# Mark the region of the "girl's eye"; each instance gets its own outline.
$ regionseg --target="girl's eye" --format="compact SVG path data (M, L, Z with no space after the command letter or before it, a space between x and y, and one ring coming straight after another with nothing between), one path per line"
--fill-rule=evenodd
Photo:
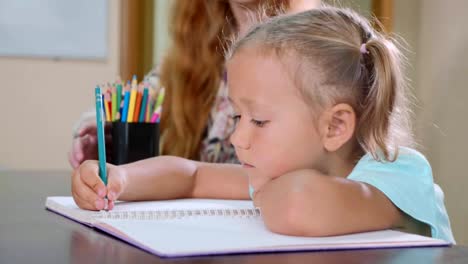
M251 118L251 123L258 127L262 127L267 123L270 121L263 121L252 119ZM236 126L241 118L241 115L237 114L236 114L231 117L233 120L235 124Z
M251 121L255 126L262 127L267 123L269 122L267 121L263 121L252 119Z

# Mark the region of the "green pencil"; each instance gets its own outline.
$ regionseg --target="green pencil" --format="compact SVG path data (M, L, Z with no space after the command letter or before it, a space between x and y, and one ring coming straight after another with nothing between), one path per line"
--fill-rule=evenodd
M120 82L116 87L117 91L116 92L116 111L119 112L120 112L120 110L122 94L122 86ZM122 115L121 113L120 113L119 118L120 119ZM114 120L118 120L116 115Z

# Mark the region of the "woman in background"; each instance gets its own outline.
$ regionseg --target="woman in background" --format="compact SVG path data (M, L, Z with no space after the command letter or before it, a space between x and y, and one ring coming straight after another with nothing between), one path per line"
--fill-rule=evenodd
M144 78L154 87L165 87L165 97L161 119L161 155L171 155L208 162L227 163L236 163L235 151L229 141L229 137L235 125L230 117L231 111L227 98L226 79L224 64L223 45L233 33L242 34L251 26L251 14L260 10L269 16L275 16L286 11L297 12L316 7L320 4L320 0L221 0L217 1L205 0L178 0L174 2L169 22L171 45L160 67L154 69ZM71 150L69 154L69 162L74 169L84 161L90 159L97 159L96 125L94 111L83 114L75 127Z

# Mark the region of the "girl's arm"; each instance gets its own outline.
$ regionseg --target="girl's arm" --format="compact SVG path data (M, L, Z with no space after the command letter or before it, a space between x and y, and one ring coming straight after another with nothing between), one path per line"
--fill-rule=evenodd
M183 198L213 198L236 199L248 199L248 180L240 165L234 164L220 164L199 162L177 157L169 156L161 156L136 162L121 166L124 171L127 179L125 188L119 199L126 200L149 200Z
M326 176L316 171L310 170L299 170L282 176L270 181L254 197L255 204L260 207L266 226L274 232L291 235L308 236L327 236L391 228L399 225L403 219L402 214L392 202L381 192L370 185L338 177Z
M104 197L109 199L107 206L111 210L114 206L114 200L156 200L195 197L193 198L201 198L248 199L248 180L240 165L226 164L203 163L172 156L161 156L119 166L107 164L108 172L108 183L106 187L98 175L99 169L97 161L91 160L86 161L73 172L72 181L72 192L74 200L80 208L91 210L103 210L106 206Z

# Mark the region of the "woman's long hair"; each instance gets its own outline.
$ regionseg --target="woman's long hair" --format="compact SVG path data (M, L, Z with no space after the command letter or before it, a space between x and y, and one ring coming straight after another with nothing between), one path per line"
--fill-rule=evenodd
M223 49L224 41L234 33L236 29L235 21L228 1L198 0L178 0L173 3L171 17L169 23L169 29L171 45L164 59L161 70L161 84L166 91L161 120L161 155L173 155L198 160L199 156L201 143L204 136L209 116L224 72L224 60ZM270 0L265 2L266 10L271 16L287 5L285 0Z

